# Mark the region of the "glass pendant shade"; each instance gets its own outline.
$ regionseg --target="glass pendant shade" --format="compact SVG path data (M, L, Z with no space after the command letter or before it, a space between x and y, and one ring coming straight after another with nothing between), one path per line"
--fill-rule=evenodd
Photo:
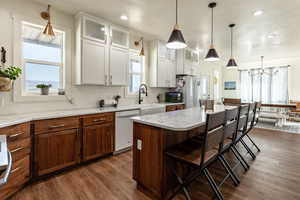
M219 60L219 56L218 56L217 52L213 46L212 45L208 52L205 58L205 61L217 61Z
M175 26L171 34L167 44L166 43L167 48L174 49L179 49L186 48L187 46L185 42L184 38L181 31L179 30L178 25L175 25Z

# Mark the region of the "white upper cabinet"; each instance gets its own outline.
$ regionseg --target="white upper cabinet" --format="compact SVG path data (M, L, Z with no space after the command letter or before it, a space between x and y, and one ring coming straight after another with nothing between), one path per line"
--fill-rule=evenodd
M111 24L101 19L80 12L76 17L76 80L76 84L81 85L87 84L98 85L127 85L129 55L129 33L126 29Z
M129 58L129 54L128 50L120 49L122 48L111 47L110 52L110 85L127 85L128 75L128 68Z
M195 68L199 66L199 56L198 52L192 50L188 48L181 50L177 50L176 55L177 53L177 61L176 66L177 64L177 69L176 74L179 75L195 75Z
M87 40L83 40L82 43L82 59L81 63L82 67L82 84L88 84L105 85L106 83L106 76L107 78L105 66L106 60L106 53L107 55L106 49L104 45L95 43Z
M150 75L150 87L158 87L167 88L176 87L176 57L175 50L169 49L166 47L166 43L161 41L156 40L151 42L150 47L150 71L149 69Z

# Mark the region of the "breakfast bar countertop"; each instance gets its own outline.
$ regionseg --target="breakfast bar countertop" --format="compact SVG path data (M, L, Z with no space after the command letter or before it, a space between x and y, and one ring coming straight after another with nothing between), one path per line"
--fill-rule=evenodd
M132 117L131 119L135 122L136 122L147 125L165 129L173 131L186 131L191 130L200 126L204 125L206 121L206 114L209 113L202 108L198 107L193 107L195 108L191 108L183 110L179 110L171 112L161 113L149 115ZM214 105L214 111L212 112L218 112L223 111L226 109L234 108L235 106Z

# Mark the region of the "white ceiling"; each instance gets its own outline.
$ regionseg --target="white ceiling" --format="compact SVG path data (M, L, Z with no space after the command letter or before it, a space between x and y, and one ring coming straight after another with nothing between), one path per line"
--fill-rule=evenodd
M215 46L220 56L224 61L228 60L230 49L230 31L228 27L230 23L236 23L234 43L235 48L234 52L239 61L252 61L259 60L261 55L265 56L266 60L279 58L283 58L300 56L300 27L300 0L215 0L218 4L215 10ZM73 14L82 11L102 17L115 23L123 25L164 40L167 40L175 22L175 0L47 0L35 0L44 3L50 3L56 8ZM183 31L184 36L189 45L193 47L198 47L204 57L209 46L210 36L210 10L207 6L212 1L204 0L178 0L179 4L179 23ZM255 17L253 14L257 10L264 10L263 15ZM128 15L129 20L125 21L119 20L122 14ZM274 35L272 39L268 37L270 34Z

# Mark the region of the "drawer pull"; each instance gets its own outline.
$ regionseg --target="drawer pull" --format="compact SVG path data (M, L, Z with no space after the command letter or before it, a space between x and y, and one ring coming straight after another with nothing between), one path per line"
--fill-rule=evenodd
M23 132L22 132L8 136L10 139L16 138L17 137L25 133Z
M49 126L49 130L50 129L62 128L66 126L63 124L61 125L59 125Z
M99 119L94 119L93 122L98 122L105 121L107 119L105 118L101 118Z
M21 168L22 170L22 167L18 167L16 168L12 170L11 170L10 174L12 174L20 170Z
M14 153L24 149L26 147L21 147L17 148L13 150L11 150L11 153Z

